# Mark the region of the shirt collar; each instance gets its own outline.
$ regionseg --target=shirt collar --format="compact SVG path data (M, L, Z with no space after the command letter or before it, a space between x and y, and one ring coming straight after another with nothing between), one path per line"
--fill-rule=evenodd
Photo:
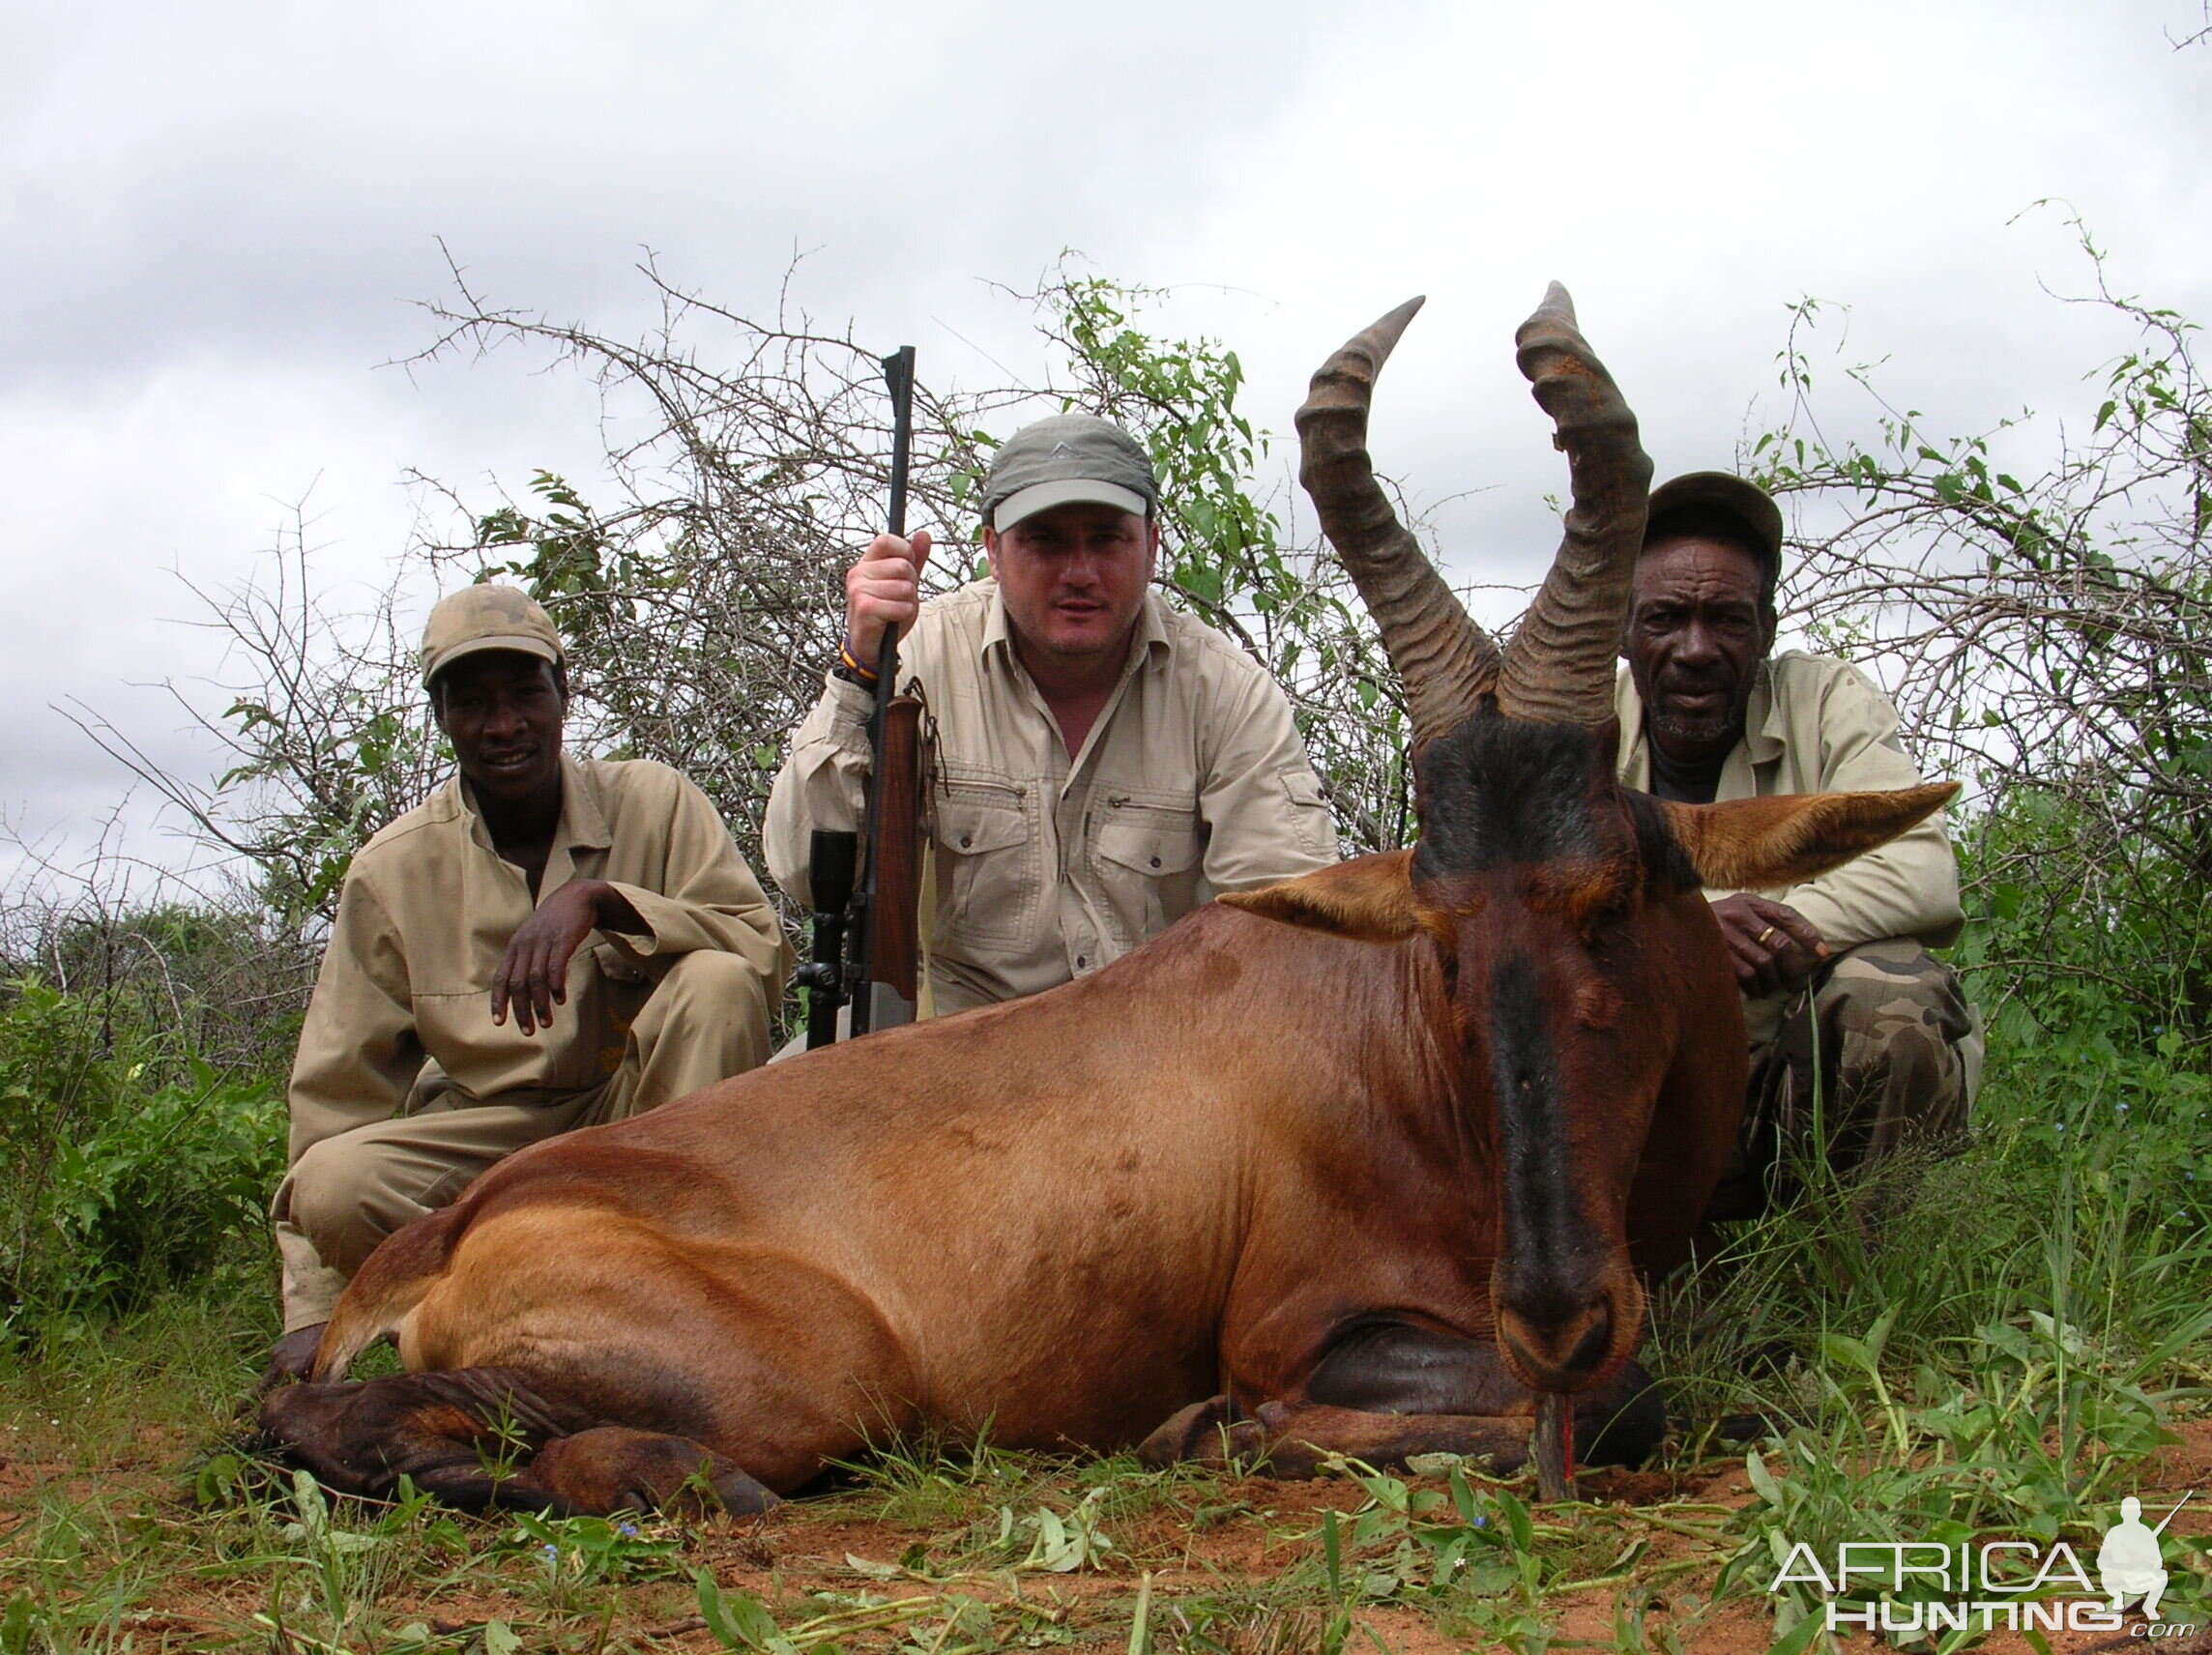
M563 808L553 844L580 849L610 849L612 840L599 790L590 771L564 749L561 758L563 781ZM471 838L487 851L493 848L472 787L465 776L456 773L451 786Z
M1761 661L1746 708L1746 735L1741 744L1756 766L1769 763L1780 757L1786 745L1786 720L1774 694L1772 660L1768 658Z
M558 841L578 849L611 849L612 835L606 822L601 796L593 775L584 766L564 751L562 758L564 776L564 804Z

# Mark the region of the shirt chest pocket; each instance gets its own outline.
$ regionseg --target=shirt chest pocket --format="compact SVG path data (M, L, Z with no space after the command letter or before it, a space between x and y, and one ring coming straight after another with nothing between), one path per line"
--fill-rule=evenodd
M936 928L945 939L995 944L1020 943L1033 929L1040 887L1035 864L1041 849L1019 796L1008 791L955 786L934 800L940 888Z
M1123 946L1135 946L1200 904L1201 862L1206 837L1195 811L1126 804L1109 808L1106 821L1096 826L1093 866Z

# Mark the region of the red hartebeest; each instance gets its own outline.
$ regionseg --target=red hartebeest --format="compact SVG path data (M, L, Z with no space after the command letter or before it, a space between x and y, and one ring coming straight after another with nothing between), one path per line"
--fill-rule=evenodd
M1104 972L1033 999L902 1029L742 1076L634 1119L540 1143L491 1169L456 1203L390 1237L347 1290L320 1345L314 1381L272 1394L264 1423L335 1487L373 1493L404 1474L449 1499L602 1511L662 1500L702 1468L732 1507L756 1506L882 1436L932 1424L1019 1446L1146 1444L1166 1457L1241 1437L1288 1466L1333 1449L1380 1462L1428 1447L1523 1454L1533 1395L1577 1394L1584 1438L1617 1414L1611 1446L1636 1454L1665 1423L1650 1401L1629 1408L1646 1277L1684 1257L1741 1112L1746 1051L1732 973L1701 888L1796 883L1902 832L1953 789L1668 805L1615 784L1611 676L1650 474L1630 415L1556 288L1519 334L1520 360L1570 459L1574 498L1557 562L1502 656L1450 596L1377 487L1363 444L1372 379L1416 305L1387 316L1325 364L1298 420L1305 483L1377 623L1409 696L1421 828L1418 844L1210 906ZM388 1332L410 1373L357 1385L328 1382ZM502 1484L477 1450L497 1430L523 1434L535 1455Z

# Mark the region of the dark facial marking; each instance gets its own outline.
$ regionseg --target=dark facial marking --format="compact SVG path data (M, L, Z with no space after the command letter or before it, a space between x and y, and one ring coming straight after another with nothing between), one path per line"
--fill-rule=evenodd
M1531 960L1516 952L1498 961L1492 972L1488 1028L1492 1083L1500 1152L1500 1188L1504 1197L1503 1295L1515 1313L1535 1323L1571 1319L1584 1305L1582 1259L1587 1235L1574 1194L1561 1079L1541 990Z

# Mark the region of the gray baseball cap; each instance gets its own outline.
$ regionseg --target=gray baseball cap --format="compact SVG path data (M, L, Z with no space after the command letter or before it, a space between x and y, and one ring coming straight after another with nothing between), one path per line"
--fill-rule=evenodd
M1785 525L1781 510L1771 497L1756 485L1735 475L1719 472L1697 472L1674 478L1650 492L1647 521L1654 523L1673 510L1695 506L1719 509L1742 522L1760 542L1772 568L1781 568Z
M1091 415L1069 414L1041 420L1015 432L998 450L982 486L981 510L985 524L1000 532L1040 511L1072 503L1097 504L1150 518L1157 506L1157 486L1149 455L1126 431L1110 421Z

